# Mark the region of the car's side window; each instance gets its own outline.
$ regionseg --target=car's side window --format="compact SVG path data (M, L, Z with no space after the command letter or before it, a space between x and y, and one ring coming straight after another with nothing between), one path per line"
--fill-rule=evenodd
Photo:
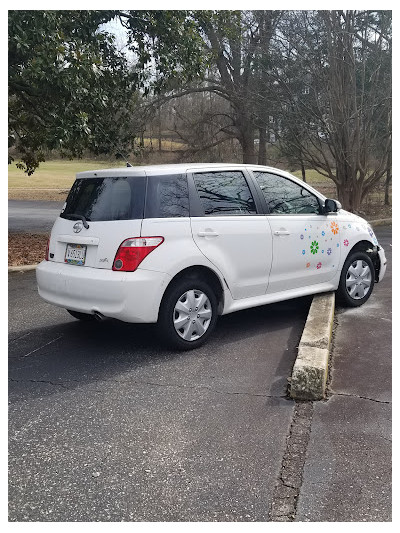
M256 214L256 207L248 185L242 171L221 171L219 172L207 172L195 173L193 177L200 200L206 216L235 215L243 215Z
M189 217L189 205L188 188L186 175L173 175L151 176L148 179L146 208L145 213L145 218L166 218Z
M267 172L253 171L254 176L262 191L268 206L270 214L320 214L320 208L318 200L315 196L302 186L284 177Z

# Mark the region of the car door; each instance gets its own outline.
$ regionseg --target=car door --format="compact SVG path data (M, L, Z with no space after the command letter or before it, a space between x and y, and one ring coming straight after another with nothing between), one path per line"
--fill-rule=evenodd
M193 239L202 253L217 267L224 277L234 299L241 299L265 294L272 260L272 242L271 231L264 214L258 212L259 199L253 183L249 183L244 169L221 170L202 170L189 172L188 176L192 183L191 206L191 223Z
M287 177L274 173L262 171L253 171L254 176L264 196L269 213L267 219L270 225L272 236L273 257L267 293L273 293L327 282L333 278L336 273L340 261L339 228L336 213L326 215L322 214L318 198L305 187Z

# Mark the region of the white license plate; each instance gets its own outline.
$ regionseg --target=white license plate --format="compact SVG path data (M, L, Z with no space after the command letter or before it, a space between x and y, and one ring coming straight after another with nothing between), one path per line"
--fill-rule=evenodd
M65 262L70 264L79 265L84 265L85 261L86 253L87 246L79 244L67 244L65 258Z

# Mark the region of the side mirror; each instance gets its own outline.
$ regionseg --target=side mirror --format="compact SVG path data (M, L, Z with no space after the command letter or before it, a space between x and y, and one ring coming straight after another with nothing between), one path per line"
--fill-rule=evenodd
M324 213L337 212L342 207L340 203L340 202L337 201L332 199L327 198L325 201L324 206Z

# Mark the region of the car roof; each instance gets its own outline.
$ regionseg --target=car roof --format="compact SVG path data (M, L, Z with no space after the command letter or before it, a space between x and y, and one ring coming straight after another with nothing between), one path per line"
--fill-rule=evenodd
M150 177L153 176L168 175L181 172L200 170L233 170L248 169L274 173L289 178L316 195L322 199L326 197L312 187L286 171L272 167L250 164L222 163L178 163L176 164L164 164L113 168L109 169L103 169L81 172L76 174L76 178L113 177L123 177L146 176Z
M101 177L110 176L118 176L122 177L127 176L141 176L145 175L150 176L169 174L191 170L212 169L229 170L234 169L251 168L261 170L278 172L285 175L285 171L284 171L271 167L256 165L229 163L180 163L176 164L166 164L124 167L119 167L107 169L101 169L76 173L77 178Z

